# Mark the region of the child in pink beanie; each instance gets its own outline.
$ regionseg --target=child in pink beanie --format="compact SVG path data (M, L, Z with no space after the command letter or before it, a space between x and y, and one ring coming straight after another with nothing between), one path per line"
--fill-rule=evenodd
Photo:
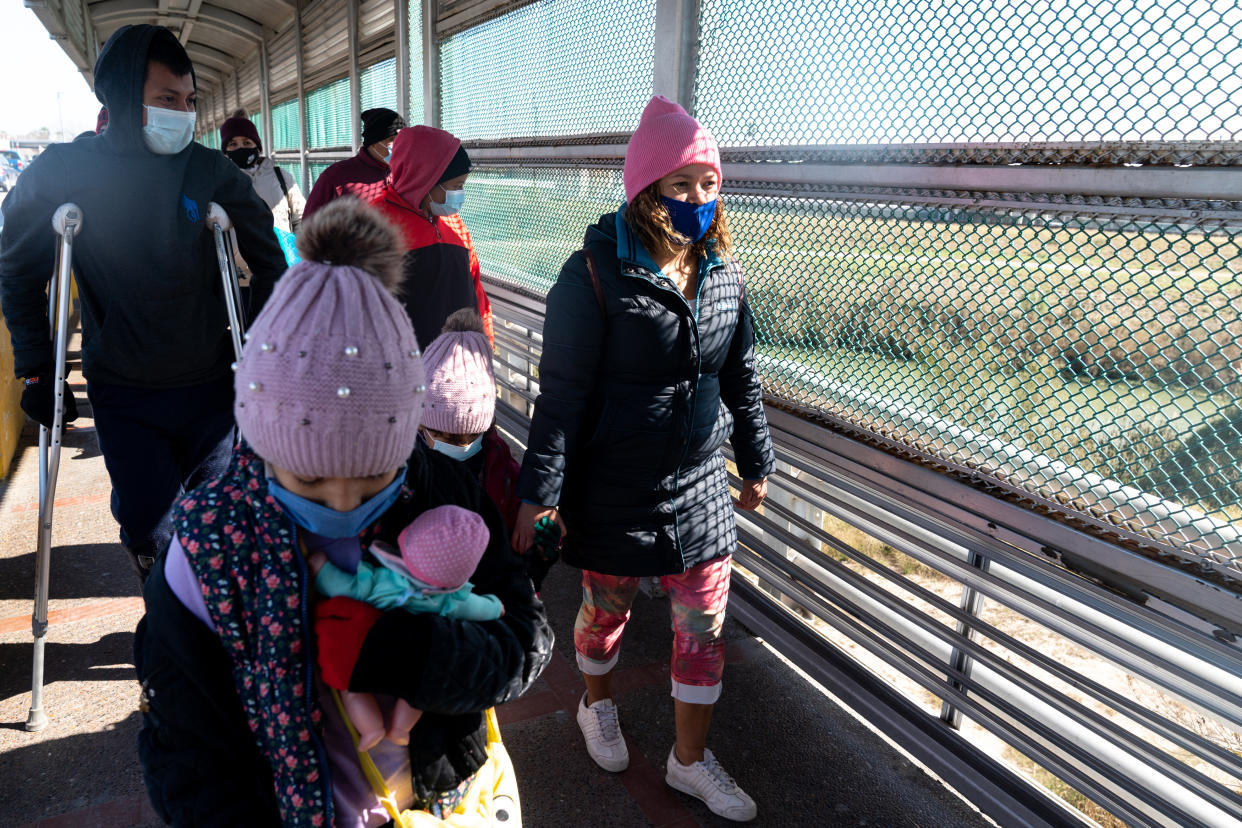
M452 618L476 621L494 620L503 615L503 606L496 596L475 594L469 579L486 549L490 534L482 517L461 507L446 505L425 511L401 532L398 539L400 555L380 540L369 547L376 564L361 560L352 575L327 560L323 553L317 553L309 559L319 593L328 597L346 597L365 602L380 610L401 609L414 613L429 612ZM398 699L387 727L379 705L373 694L342 691L342 700L359 737L359 750L371 750L383 737L397 745L409 744L409 731L417 722L422 712Z
M470 309L461 309L448 317L440 335L427 348L423 358L427 373L427 392L420 429L422 439L435 451L462 462L481 485L498 508L507 527L514 527L520 502L517 492L519 468L506 442L493 426L496 390L492 367L492 352L479 316ZM557 555L559 532L550 527L531 548L515 550L522 556L537 591Z

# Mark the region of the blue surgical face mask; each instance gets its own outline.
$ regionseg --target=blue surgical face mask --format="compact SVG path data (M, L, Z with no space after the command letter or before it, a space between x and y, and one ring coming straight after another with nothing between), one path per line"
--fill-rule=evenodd
M430 209L433 214L439 216L448 216L457 214L463 205L465 198L465 194L464 190L444 190L446 200L442 203L430 201Z
M466 446L461 446L437 440L432 440L432 449L455 460L462 461L469 459L480 451L483 437L481 433L476 439Z
M384 155L383 162L390 165L392 156L393 148L393 144L388 144L387 147L386 154Z
M186 112L150 106L145 106L147 117L143 130L144 143L151 152L162 155L172 155L178 153L187 147L192 140L196 121L196 112Z
M313 502L286 489L273 477L267 479L269 491L299 527L325 538L347 538L356 537L378 520L400 496L405 474L404 466L391 483L378 493L352 510L344 512Z
M662 201L669 213L673 227L680 234L687 237L693 242L697 242L703 238L710 227L715 215L717 199L713 199L701 205L695 205L686 201L680 201L661 196Z

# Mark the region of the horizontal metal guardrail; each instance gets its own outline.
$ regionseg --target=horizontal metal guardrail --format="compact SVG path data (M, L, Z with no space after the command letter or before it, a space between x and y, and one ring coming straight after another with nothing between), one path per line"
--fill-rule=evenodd
M769 397L768 413L779 463L762 513L741 513L731 612L871 725L1002 825L1059 825L1088 820L981 746L980 734L1017 752L1113 815L1136 825L1242 825L1242 650L1234 634L1242 605L1240 596L802 418ZM537 296L490 281L488 287L497 321L497 379L501 388L500 427L522 444L535 396L543 305ZM860 533L902 556L909 568L844 535ZM1085 563L1090 579L1069 568Z

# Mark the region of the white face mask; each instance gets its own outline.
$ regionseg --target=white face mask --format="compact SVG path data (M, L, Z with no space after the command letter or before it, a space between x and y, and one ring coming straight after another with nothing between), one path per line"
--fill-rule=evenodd
M145 144L151 152L162 155L173 155L183 150L192 141L196 119L196 112L186 112L149 106L144 106L147 117L146 123L143 127L143 136Z
M450 216L458 213L464 203L465 195L464 190L449 190L445 189L445 200L443 203L431 201L429 206L432 213L438 216Z
M476 439L466 446L461 446L437 440L432 440L432 449L455 460L464 461L477 454L481 447L483 436L481 433Z

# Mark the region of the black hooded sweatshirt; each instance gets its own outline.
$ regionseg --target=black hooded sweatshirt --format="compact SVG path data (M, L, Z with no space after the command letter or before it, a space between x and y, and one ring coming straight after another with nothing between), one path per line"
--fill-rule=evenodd
M28 168L3 204L4 223L0 241L0 305L12 339L17 377L33 376L50 370L54 360L47 317L46 288L54 266L56 240L51 219L58 206L70 201L82 208L83 222L74 244L74 269L82 306L84 376L90 381L143 388L175 388L205 383L227 375L232 357L223 292L212 233L205 225L209 202L221 204L235 224L240 251L252 268L252 319L268 296L286 265L272 228L272 213L256 194L249 178L221 153L192 142L176 155L158 155L148 150L142 138L142 96L148 53L155 38L177 39L168 29L149 25L123 26L105 43L95 66L96 93L111 114L107 130L102 134L48 147Z

